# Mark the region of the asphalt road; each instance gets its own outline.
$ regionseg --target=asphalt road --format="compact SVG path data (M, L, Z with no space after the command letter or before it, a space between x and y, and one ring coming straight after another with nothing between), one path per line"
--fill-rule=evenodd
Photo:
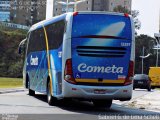
M112 105L111 109L107 110L108 109L98 108L94 107L92 103L84 101L82 102L76 100L66 101L62 100L58 102L56 106L49 106L46 101L46 96L39 94L33 97L28 95L28 91L16 90L18 91L4 94L0 94L0 119L6 120L3 118L8 117L15 117L15 120L52 120L54 119L59 120L57 119L63 120L61 119L70 120L91 120L89 119L96 120L101 119L107 115L108 116L115 116L134 115L153 115L160 114L160 113L137 109L125 107L122 104L125 102L114 101L113 105ZM147 90L140 90L138 89L133 91L133 99L140 97L149 93ZM7 116L7 114L12 115L14 116Z

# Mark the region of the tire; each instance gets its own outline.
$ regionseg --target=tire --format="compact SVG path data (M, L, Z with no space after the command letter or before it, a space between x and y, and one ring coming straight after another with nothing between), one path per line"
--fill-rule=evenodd
M35 96L35 91L34 91L30 89L29 90L29 95L31 96Z
M28 94L31 96L34 96L35 95L35 91L31 90L30 87L30 83L29 76L27 81L28 83L28 92L29 90Z
M112 100L94 100L92 101L95 107L99 107L100 108L101 107L109 109L110 108L112 104Z
M151 86L149 86L147 90L150 91L151 91Z
M50 81L47 83L47 100L48 104L52 106L53 104L54 106L57 100L52 96L51 92Z

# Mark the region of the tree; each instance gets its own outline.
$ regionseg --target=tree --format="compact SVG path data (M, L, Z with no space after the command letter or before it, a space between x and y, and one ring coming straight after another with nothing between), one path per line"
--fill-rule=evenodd
M151 56L145 59L144 60L144 73L147 74L148 74L149 68L151 66L155 66L156 60L155 62L156 58L156 55L154 50L153 49L155 39L149 36L145 35L139 35L141 36L137 36L135 42L135 73L138 74L136 73L141 73L141 65L142 65L141 61L142 59L138 56L142 56L142 50L144 46L145 50L144 48L144 54L147 55L149 53L151 53Z
M138 30L141 28L141 23L138 18L139 14L139 11L135 10L134 9L131 13L132 16L134 21L135 29ZM136 33L137 35L137 32Z
M141 23L138 18L139 12L138 10L133 10L131 11L126 8L119 5L120 6L118 6L114 8L114 12L127 13L132 15L135 27L136 30L139 30L141 27ZM137 31L135 31L136 36L137 35Z
M115 12L126 13L130 14L132 12L130 11L124 7L120 6L122 5L117 5L119 6L115 7L113 11Z
M18 46L21 40L22 40L26 37L27 31L15 29L11 29L3 28L5 29L0 28L0 56L1 54L0 61L0 77L22 77L22 71L23 63L23 59L22 61L23 56L18 55Z

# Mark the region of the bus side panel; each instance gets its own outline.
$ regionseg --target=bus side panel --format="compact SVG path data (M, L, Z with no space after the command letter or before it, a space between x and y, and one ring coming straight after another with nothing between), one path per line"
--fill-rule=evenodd
M50 76L50 79L55 81L52 81L52 85L54 90L53 89L52 95L53 93L57 93L55 95L60 94L61 92L60 87L61 89L61 85L62 63L61 57L62 51L62 46L61 42L63 41L63 37L65 25L65 21L64 20L66 16L67 15L61 15L63 16L56 17L52 19L44 21L36 24L31 27L30 31L29 31L31 35L28 41L27 56L23 74L29 77L30 81L30 89L34 90L39 92L46 93L46 91L47 81Z
M62 92L62 59L61 55L62 53L62 49L61 47L57 50L51 50L49 51L50 55L49 60L50 58L50 68L51 74L50 72L49 74L48 59L46 55L46 51L40 52L35 52L28 55L27 64L27 72L29 76L30 82L30 89L32 89L32 90L44 93L46 93L47 79L49 75L50 74L51 76L49 77L51 77L53 90L52 89L53 96L60 95Z
M48 75L48 68L47 64L46 51L42 51L40 52L34 52L29 54L27 58L27 67L26 69L29 77L30 83L30 89L34 90L39 92L46 93L46 83Z
M46 38L49 38L45 40L47 41L48 39L48 48L49 52L48 50L49 56L47 57L49 64L50 64L48 68L50 69L49 74L50 74L50 78L52 85L52 95L55 97L59 97L58 94L59 96L62 92L62 86L61 88L62 82L62 77L61 79L62 75L62 49L63 39L65 28L65 22L64 18L62 19L47 25L46 27L45 25L45 29L47 34Z
M57 50L51 50L50 53L50 60L51 68L52 84L53 88L51 89L53 89L52 93L53 91L53 96L60 95L62 92L62 55L61 57L62 53L62 47L61 47Z

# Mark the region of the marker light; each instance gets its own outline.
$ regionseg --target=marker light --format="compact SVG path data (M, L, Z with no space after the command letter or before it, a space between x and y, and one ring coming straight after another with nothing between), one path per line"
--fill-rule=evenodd
M132 84L132 82L134 71L134 62L132 61L130 61L129 65L128 74L127 78L125 80L124 85L128 85Z
M74 12L73 15L74 16L78 15L78 12Z
M74 84L76 84L76 82L73 76L72 65L72 60L71 59L67 59L66 61L64 75L64 79L68 82Z
M126 17L129 17L129 14L128 13L124 13L125 18Z

